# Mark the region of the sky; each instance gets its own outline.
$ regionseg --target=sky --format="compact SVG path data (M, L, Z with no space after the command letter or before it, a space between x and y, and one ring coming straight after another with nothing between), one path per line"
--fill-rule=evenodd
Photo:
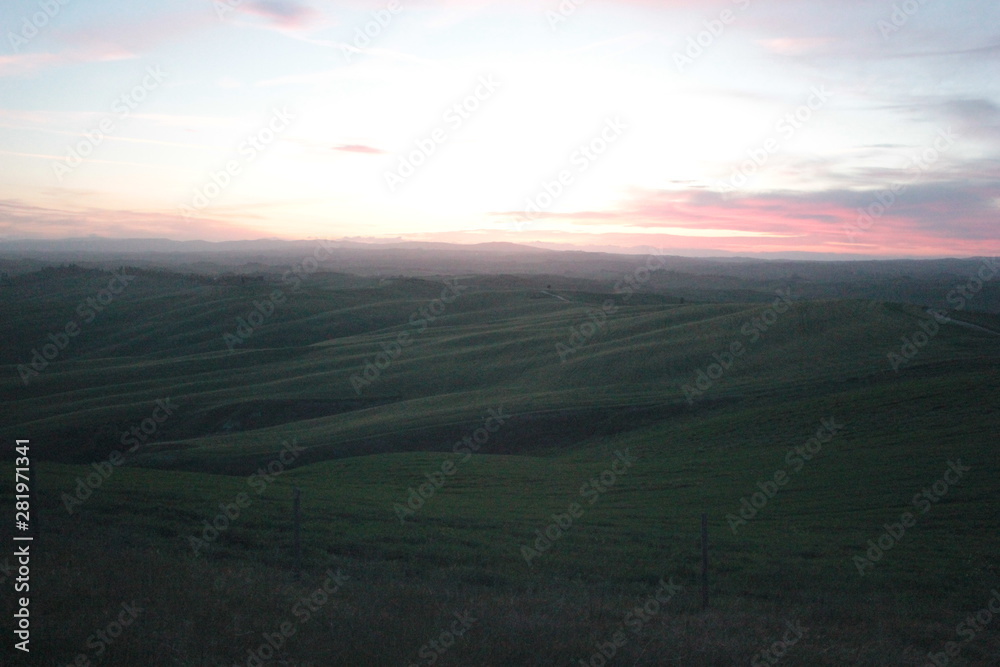
M668 252L819 253L883 257L996 256L1000 250L1000 4L992 0L614 0L418 0L311 2L300 0L5 0L0 9L0 239L98 236L187 240L349 238L475 243L501 241L601 248L655 247Z

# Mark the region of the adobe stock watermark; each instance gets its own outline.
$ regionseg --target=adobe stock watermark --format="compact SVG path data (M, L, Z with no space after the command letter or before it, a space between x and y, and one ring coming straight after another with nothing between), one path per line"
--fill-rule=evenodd
M189 204L181 204L179 208L181 214L186 220L190 220L199 212L207 208L232 184L233 180L289 127L295 116L285 108L272 110L272 115L263 127L249 135L237 148L237 155L228 160L222 169L211 172L208 181L201 186L195 188Z
M243 512L253 504L255 497L241 491L228 503L219 503L220 512L210 521L206 518L200 538L190 534L187 538L195 556L199 556L204 549L217 540L235 522L242 516ZM283 447L278 456L246 478L246 483L258 497L283 473L294 463L305 449L297 445L297 441L294 437L291 442L283 441Z
M253 309L249 311L245 317L241 316L236 318L237 325L234 333L223 333L223 340L231 354L236 351L236 346L242 345L257 331L264 326L266 322L276 311L277 307L287 302L287 297L280 289L276 289L263 301L253 300Z
M545 17L552 32L556 31L561 23L565 23L569 18L575 14L578 8L584 4L587 0L561 0L555 10L549 9L545 11Z
M246 661L240 663L250 667L261 667L272 664L272 660L291 638L295 636L299 628L315 618L318 613L346 584L350 578L339 569L335 572L328 568L324 581L309 594L301 598L292 606L288 617L276 624L277 631L261 633L262 642L254 648L248 649Z
M317 245L310 256L306 256L289 270L282 273L282 284L288 286L292 292L298 292L301 288L303 283L309 279L319 268L321 262L325 262L333 257L334 251L337 247L336 243L323 239L317 241Z
M921 319L918 325L918 330L907 336L900 337L902 342L898 352L894 350L886 353L892 370L898 373L900 368L912 361L934 338L939 333L941 325L953 321L946 313L932 309L926 309L933 319ZM985 285L1000 274L1000 263L997 258L986 258L976 273L965 283L957 285L947 294L946 299L956 312L961 312L981 292Z
M52 166L57 182L62 183L65 177L82 164L109 138L117 131L119 122L127 119L150 94L162 85L167 77L159 66L146 67L146 74L140 83L114 100L111 105L111 113L101 118L94 129L84 132L83 137L74 144L66 147L66 156L54 162Z
M467 610L461 613L457 612L451 615L455 617L446 630L442 630L439 635L422 646L417 652L417 656L421 662L408 662L406 667L418 667L422 664L430 666L435 664L463 637L469 632L479 619Z
M416 331L405 330L399 333L391 343L380 342L382 351L366 359L360 371L352 374L350 382L356 394L360 396L363 390L379 380L381 373L389 368L413 342L413 337L425 332L429 325L445 313L448 305L452 304L469 287L457 284L457 279L453 278L445 282L440 296L411 314L408 322Z
M770 137L763 142L761 146L747 150L748 159L741 163L732 173L728 181L718 184L718 189L723 193L730 193L745 186L754 175L767 164L771 157L781 149L782 141L788 141L811 120L813 114L826 105L832 95L823 84L811 88L809 96L804 103L785 115L776 122L774 128L781 138Z
M454 613L455 620L450 623L448 630L444 630L435 638L422 645L417 654L421 661L420 663L414 662L408 663L408 667L420 667L421 664L434 665L456 644L457 640L463 638L478 620L467 610L461 613Z
M35 38L54 18L60 14L65 5L69 4L70 0L42 0L38 4L40 10L22 18L19 32L8 31L7 37L12 49L16 53L31 40Z
M739 14L728 8L722 10L717 17L703 22L704 29L695 35L688 38L684 51L674 52L673 58L679 73L683 73L685 68L691 65L707 51L725 31L727 27L735 22ZM732 0L732 4L736 4L741 12L745 11L751 6L751 0Z
M685 586L673 583L673 577L667 582L661 577L657 589L646 599L639 603L625 614L617 629L604 641L595 643L596 651L587 658L579 659L578 663L579 667L605 667L631 639L629 632L633 635L639 635L645 626L649 624L675 596L683 592Z
M555 348L562 364L568 363L570 357L589 343L597 334L605 331L609 315L617 314L619 307L613 299L605 299L600 309L588 309L587 313L588 317L582 324L569 326L569 335L566 342L556 343Z
M354 56L360 54L382 35L383 31L388 28L398 14L402 12L403 7L398 0L389 0L384 9L379 9L371 12L371 19L362 26L355 27L352 45L342 44L341 51L347 63L351 63Z
M61 499L67 512L71 515L98 489L110 478L116 468L126 462L126 455L119 449L110 453L107 459L90 464L94 470L85 477L77 477L73 495L64 492ZM179 407L168 397L164 399L157 399L150 415L121 434L120 443L124 446L132 445L125 454L132 453L156 435L161 425L169 419Z
M974 299L981 291L986 283L995 279L1000 272L1000 257L985 258L975 275L970 278L966 283L957 285L948 293L946 299L956 312L964 310L970 301Z
M938 311L934 309L927 309L928 314L932 315L932 319L920 319L917 330L908 335L901 337L902 343L898 351L891 351L886 354L893 371L898 373L900 369L914 359L922 349L926 347L940 331L942 325L951 322L951 318L943 311Z
M70 664L76 667L88 667L92 664L91 659L99 662L108 649L139 617L145 610L134 601L121 604L121 609L115 618L110 621L102 628L97 629L87 638L85 647L88 651L77 654Z
M538 192L530 196L522 212L506 224L510 231L523 231L543 213L549 211L558 199L564 195L575 183L577 177L585 173L619 141L629 127L621 118L616 116L605 120L601 129L591 138L574 149L568 158L568 164L558 171L551 181L543 180Z
M532 546L522 545L520 549L525 562L531 567L533 560L550 549L573 525L575 521L583 516L586 508L582 503L570 502L565 513L555 513L551 515L552 523L542 529L535 529L536 539ZM599 498L615 485L623 475L627 474L636 461L627 448L623 451L616 449L611 465L598 475L583 483L579 494L582 499L586 499L586 506L593 506Z
M909 23L910 19L918 13L923 6L927 4L930 0L904 0L900 3L894 3L892 6L892 11L888 19L880 19L877 23L877 27L884 40L888 40L893 34L897 32Z
M245 343L266 324L267 320L276 313L278 307L287 303L288 297L281 288L273 290L264 300L253 300L253 307L245 316L236 318L237 325L234 333L223 333L223 340L230 353L236 352L236 347ZM327 240L319 240L311 255L305 257L282 274L282 284L286 285L293 294L298 292L302 286L319 268L321 263L332 257L335 245Z
M752 667L766 667L770 665L775 665L785 657L791 648L804 638L809 629L797 621L786 622L787 629L781 639L774 642L766 648L755 653L751 660Z
M220 20L224 20L227 15L232 12L244 3L245 0L213 0L213 7L217 16Z
M919 181L931 168L956 142L956 136L950 127L946 130L938 130L937 135L931 147L926 148L918 154L911 155L901 167L904 171L912 173L912 177L908 181L892 183L888 188L878 191L868 205L857 209L858 216L853 224L845 224L843 229L850 243L854 243L859 235L869 230L893 207L899 202L905 192Z
M449 106L442 117L446 127L439 126L430 131L427 136L414 140L415 148L408 153L397 157L398 165L395 170L384 171L384 179L390 193L394 193L405 181L411 177L466 123L480 110L484 103L491 99L502 84L491 74L481 76L475 88L461 99Z
M556 344L555 348L562 364L568 363L570 357L589 343L597 334L605 332L609 316L618 312L619 306L614 299L606 299L602 304L600 309L589 309L587 321L570 327L567 341ZM662 256L648 255L644 265L640 266L617 282L613 292L623 305L628 302L637 290L651 279L652 273L663 268L667 260Z
M724 352L713 354L714 362L702 369L698 369L693 384L682 385L681 389L689 405L694 405L695 400L711 389L735 364L736 360L745 354L751 346L757 343L768 330L776 324L782 314L788 312L792 305L790 288L776 289L777 299L758 316L752 318L741 326L740 333L748 339L746 344L739 340L733 340Z
M907 530L915 526L918 518L913 512L902 512L897 523L883 523L883 531L877 538L867 540L868 548L863 555L856 555L851 558L861 576L865 576L867 570L872 569L904 536ZM962 464L961 459L947 462L947 467L942 477L913 496L912 506L922 514L928 513L934 505L940 502L949 492L972 468Z
M491 408L482 425L455 443L452 449L453 453L464 455L459 459L455 457L449 458L442 462L437 470L425 474L427 481L416 488L409 487L406 504L394 503L391 508L399 519L401 524L405 523L406 519L413 516L445 485L449 478L457 473L461 465L467 462L491 439L491 435L499 431L511 416L503 413L503 405L498 408Z
M758 492L740 498L738 514L728 513L726 519L733 535L737 534L737 528L746 525L756 517L790 480L794 475L802 471L806 463L811 461L822 452L823 445L832 441L847 425L837 423L834 417L821 419L820 425L815 434L801 445L789 449L784 459L786 467L777 469L770 478L757 482Z
M123 293L137 276L127 275L123 272L111 275L106 288L102 289L92 296L79 303L75 311L80 319L79 323L76 319L69 320L61 330L47 335L48 342L44 343L38 348L32 348L30 362L18 365L17 370L23 384L27 387L32 379L36 378L69 347L71 340L79 335L83 329L82 325L90 324Z
M1000 591L995 588L990 591L991 596L981 609L971 613L956 626L956 633L961 639L957 641L948 641L940 652L929 652L925 664L921 667L947 667L953 664L953 660L959 656L964 647L981 635L993 621L996 616L1000 616Z

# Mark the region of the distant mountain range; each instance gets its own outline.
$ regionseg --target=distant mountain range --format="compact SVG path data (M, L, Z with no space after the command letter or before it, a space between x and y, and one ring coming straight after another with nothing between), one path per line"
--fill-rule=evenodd
M331 240L308 239L288 240L273 238L227 241L178 241L162 238L137 238L123 239L89 236L63 239L0 239L0 254L85 252L90 253L269 253L296 252L320 243L327 248L382 250L390 249L416 250L467 251L482 253L499 253L563 252L608 255L632 255L659 254L657 250L647 247L578 246L567 244L536 242L521 244L506 242L491 242L475 244L411 241L403 239L381 239L369 237L354 237ZM706 248L702 249L671 249L667 254L671 256L708 259L847 261L871 261L921 258L904 256L876 258L860 254L792 252L737 253Z

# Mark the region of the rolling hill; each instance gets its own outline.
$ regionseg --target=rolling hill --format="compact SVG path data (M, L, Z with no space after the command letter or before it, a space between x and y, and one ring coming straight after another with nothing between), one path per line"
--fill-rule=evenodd
M617 664L750 664L783 637L788 622L809 628L802 639L786 646L785 664L921 664L955 638L957 622L986 603L998 582L996 498L998 464L1000 317L972 306L929 312L956 283L951 273L932 279L908 302L834 295L831 281L727 278L725 285L699 284L693 274L642 274L635 259L625 278L471 274L410 277L315 272L297 284L273 274L218 276L120 267L124 288L100 300L116 274L69 266L16 276L2 284L4 439L31 438L40 488L39 632L46 635L45 654L67 665L80 653L97 660L86 640L122 602L134 599L145 610L134 628L106 648L109 664L245 664L284 618L294 630L263 664L454 664L595 664L613 648ZM711 608L699 609L698 519L707 512L711 531ZM965 664L990 664L1000 653L995 627L960 645ZM350 577L305 620L293 610L334 570ZM292 487L302 490L302 577L294 576ZM625 616L655 598L661 579L681 587L653 613ZM457 614L476 618L464 635L434 645ZM893 536L908 510L916 523ZM31 367L36 350L47 364Z

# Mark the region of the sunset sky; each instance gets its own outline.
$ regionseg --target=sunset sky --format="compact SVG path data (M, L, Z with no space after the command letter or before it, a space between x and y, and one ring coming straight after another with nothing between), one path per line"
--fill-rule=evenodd
M742 252L830 252L882 256L1000 255L1000 5L993 0L838 0L619 0L316 2L281 0L157 0L147 3L101 0L6 0L0 8L0 238L133 237L222 240L264 238L394 238L465 243L499 241Z

